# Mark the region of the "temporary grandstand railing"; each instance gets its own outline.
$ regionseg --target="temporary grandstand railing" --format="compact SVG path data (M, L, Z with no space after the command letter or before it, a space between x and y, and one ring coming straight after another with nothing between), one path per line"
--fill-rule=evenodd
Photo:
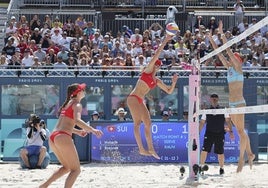
M49 67L52 69L47 69L48 67L44 67L36 69L0 69L0 76L3 77L32 77L30 78L37 77L122 77L120 78L129 77L137 77L140 75L141 71L140 67L135 67L131 70L130 67L122 67L114 66L112 67L106 67L105 69L102 67L88 68L90 67L73 67L73 69L65 69L55 68ZM224 68L206 67L201 69L201 76L204 78L226 78L227 71ZM182 77L187 77L191 74L191 70L184 70L180 67L172 67L172 69L162 69L158 72L158 76L163 77L171 77L175 73ZM268 78L267 68L260 68L256 69L252 68L244 69L244 76L247 78Z
M175 7L180 7L184 5L186 6L197 7L203 6L208 7L232 7L236 1L230 0L176 0L37 0L39 1L33 0L20 0L22 6L28 6L26 5L33 6L37 5L46 6L55 6L64 7L68 6L72 7L76 6L87 7L89 6L93 8L93 7L97 6L108 7L129 7L146 6L161 6L166 7L172 5L177 6ZM247 7L253 7L257 4L257 0L243 0L243 4ZM260 6L264 7L264 3L258 6Z

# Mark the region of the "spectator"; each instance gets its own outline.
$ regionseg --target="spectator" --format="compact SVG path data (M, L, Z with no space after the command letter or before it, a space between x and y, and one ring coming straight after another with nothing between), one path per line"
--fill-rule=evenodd
M59 22L54 22L54 25L51 30L51 35L55 35L57 31L57 34L60 34L60 36L63 32Z
M85 35L86 33L87 38L91 40L94 38L94 33L95 35L96 29L95 30L94 25L92 21L89 21L86 26L88 26L84 29L83 33L84 32Z
M8 27L6 28L5 35L6 33L5 40L5 44L6 44L9 38L9 37L13 36L13 33L14 35L17 31L17 28L15 26L12 22L10 22Z
M114 115L119 117L117 117L117 121L127 121L126 114L128 113L123 109L125 108L119 108L114 114Z
M252 69L257 70L261 68L261 63L260 65L258 61L259 59L259 58L255 56L253 56L252 62L250 66L251 70L254 70Z
M62 58L60 55L58 58L57 56L57 61L58 62L54 63L53 67L55 68L53 69L66 69L69 67L65 64L67 63L64 63Z
M91 115L91 121L98 121L100 117L98 112L96 111L94 111Z
M46 28L51 29L52 27L52 21L49 15L45 15L44 19L43 26L45 25L49 26Z
M124 64L123 62L124 66L128 66L126 67L131 68L134 66L135 66L135 64L134 60L129 52L128 54L127 52L126 57L124 60Z
M112 50L113 46L113 44L110 40L110 36L106 34L103 39L104 40L100 41L99 48L101 49L105 47L103 46L107 46L108 50L107 48L107 51L103 50L103 52L108 53L108 51Z
M201 24L202 25L205 26L205 23L203 22L203 18L200 14L199 17L198 15L195 23L194 26L195 29L200 29Z
M78 64L76 59L72 56L70 58L69 56L68 62L65 64L67 64L69 69L74 69L75 66L76 68L77 64Z
M46 61L50 61L48 62L50 63L46 62L49 64L53 64L52 65L57 61L57 57L55 53L54 49L50 49L49 48L48 53L46 56Z
M37 51L38 48L37 47L35 40L31 40L29 43L28 47L26 47L30 50L30 54L33 55L34 52Z
M183 113L183 117L182 117L181 121L188 121L188 111L184 111Z
M76 25L82 29L84 29L86 27L87 23L86 24L84 17L83 19L83 15L80 15L76 18L75 23Z
M50 35L47 33L46 33L43 38L42 38L40 42L41 46L42 49L47 52L47 50L50 46L51 42Z
M18 28L17 29L18 37L19 35L20 39L22 39L24 34L29 34L30 32L30 30L27 24L19 24Z
M28 68L29 68L33 65L34 61L33 62L33 57L34 56L30 55L30 50L28 47L26 50L25 48L24 55L24 56L22 60L22 67L27 69Z
M8 63L7 59L5 55L1 55L0 58L0 69L5 69L6 67L7 69Z
M128 42L125 49L124 50L125 55L126 54L130 54L132 58L133 56L134 58L134 52L133 47L131 42Z
M247 29L248 25L248 18L246 17L244 17L241 23L240 22L237 26L239 30L239 33L241 33L245 31Z
M143 37L140 33L140 29L139 28L135 28L134 33L135 34L132 34L130 38L130 42L135 44L139 43L137 44L141 44L143 40Z
M147 64L145 57L142 55L140 55L136 57L135 60L135 66L136 66L140 67L141 71Z
M15 55L13 55L9 63L8 64L7 69L20 69L21 67L21 63L19 57L18 57Z
M82 33L84 34L79 38L79 48L81 48L85 45L87 45L87 47L90 42L90 40L88 38L86 33Z
M102 55L102 51L99 47L97 43L93 43L93 49L91 49L91 53L89 54L91 54L91 58L92 58L96 55L97 55L101 56Z
M208 29L212 31L213 34L215 30L217 27L218 29L218 25L216 21L215 22L215 17L211 17L209 22L207 26L207 30Z
M91 41L92 41L92 44L97 44L99 47L100 42L101 42L103 37L102 37L100 33L96 31L94 34L94 35Z
M142 55L143 54L143 50L141 44L137 43L135 43L133 47L132 53L133 51L133 56L136 57L139 55Z
M42 49L40 44L38 45L37 46L37 50L32 54L36 57L37 57L39 62L44 62L46 57L46 52L43 50Z
M62 50L58 52L57 57L61 57L63 61L63 62L67 63L69 57L68 52L64 46L62 46L61 49Z
M162 66L167 67L167 68L171 66L173 63L173 61L176 61L176 50L175 52L173 44L168 44L168 49L166 50L164 50L164 56L166 61L164 61Z
M17 46L17 47L20 51L21 54L24 54L25 49L28 47L27 42L22 38Z
M41 166L46 154L47 150L47 149L44 145L43 147L43 143L47 138L46 131L42 126L40 123L41 119L36 115L32 113L29 119L26 124L27 124L27 128L26 132L27 138L27 146L20 150L20 156L27 168L31 169L35 167L30 166L29 157L32 155L37 155L39 156L36 168L41 169Z
M29 23L25 15L21 15L19 22L21 25L25 25L28 26L29 24Z
M58 27L61 28L63 27L63 24L60 20L58 16L56 16L53 23L52 24L52 28ZM62 33L61 31L60 33Z
M125 37L130 38L133 33L133 31L127 26L125 24L122 28L122 35Z
M31 69L38 69L42 68L42 66L41 61L40 63L38 57L34 57L33 59L34 63L32 64Z
M32 34L30 38L30 40L35 40L36 45L37 44L40 44L42 37L42 35L40 33L39 28L35 28L33 33Z
M169 115L168 111L163 111L162 114L162 121L169 121Z
M149 28L149 30L152 42L154 39L155 41L155 36L161 36L161 34L162 34L164 30L162 26L157 22L155 23L153 23Z
M53 33L52 31L51 40L53 42L55 43L53 44L59 45L60 41L60 40L62 37L61 32L59 28L55 28L54 31Z
M235 4L234 3L235 18L235 23L237 27L243 20L244 16L245 8L241 0L237 0Z
M90 64L90 65L93 69L97 69L100 68L101 63L100 62L97 56L98 55L95 55L92 60Z
M117 56L119 53L123 58L124 56L124 52L121 48L120 43L119 41L116 41L115 45L112 51L111 52L111 57L113 57L113 58Z
M15 53L16 48L12 45L12 41L10 37L7 42L7 44L2 50L2 52L5 52L8 58L11 58Z
M166 12L166 19L165 24L172 23L170 22L175 22L175 14L177 14L179 12L175 6L169 6Z
M33 31L34 31L35 27L36 28L40 29L41 27L41 23L40 19L39 19L37 14L35 14L30 22L30 30Z

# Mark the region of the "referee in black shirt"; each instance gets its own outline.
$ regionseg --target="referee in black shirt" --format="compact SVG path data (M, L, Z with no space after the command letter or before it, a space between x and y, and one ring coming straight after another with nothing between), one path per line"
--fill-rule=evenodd
M200 158L200 166L204 165L205 161L206 161L207 153L210 153L212 147L214 144L214 153L218 154L218 159L220 167L220 171L219 172L220 174L224 174L224 153L225 125L225 121L228 126L230 134L231 139L235 138L233 137L232 127L231 120L228 114L203 114L200 121L199 129L200 133L206 122L206 130L205 132L203 145ZM210 109L217 109L221 108L218 103L219 99L218 95L214 93L210 97Z

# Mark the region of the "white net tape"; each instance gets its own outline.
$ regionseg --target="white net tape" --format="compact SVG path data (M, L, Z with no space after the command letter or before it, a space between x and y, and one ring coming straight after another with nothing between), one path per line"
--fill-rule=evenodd
M250 106L245 107L229 108L219 109L215 109L199 110L199 114L242 114L259 113L264 113L268 112L268 105L266 104L267 105Z

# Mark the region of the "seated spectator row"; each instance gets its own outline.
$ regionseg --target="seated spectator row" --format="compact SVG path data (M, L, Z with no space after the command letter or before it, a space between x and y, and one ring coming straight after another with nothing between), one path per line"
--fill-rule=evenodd
M5 45L2 49L1 62L1 67L4 68L8 65L25 68L37 68L43 66L50 66L56 68L71 68L78 66L89 68L94 68L98 67L105 68L112 66L127 66L128 69L135 66L144 67L151 59L159 45L161 45L165 32L164 26L157 22L152 23L150 27L142 31L138 28L130 28L124 24L122 31L118 31L115 35L108 31L102 31L98 28L96 28L91 20L85 20L81 14L74 21L70 19L64 20L57 18L52 21L48 14L43 23L37 14L29 22L26 17L22 15L18 20L13 15L9 21L9 25L6 29ZM217 20L213 16L208 23L203 23L202 16L197 16L194 33L189 30L183 31L178 30L176 34L173 38L164 48L159 58L163 63L162 68L169 69L172 67L181 67L184 69L190 69L199 56L202 57L212 51L209 41L210 34L218 46L223 45L217 27ZM233 50L239 52L243 60L243 65L254 69L268 66L268 30L266 25L263 28L232 46ZM257 22L254 18L248 24L248 19L243 19L243 21L236 26L230 29L225 29L225 36L230 40ZM204 62L203 67L222 66L220 61L216 56Z

